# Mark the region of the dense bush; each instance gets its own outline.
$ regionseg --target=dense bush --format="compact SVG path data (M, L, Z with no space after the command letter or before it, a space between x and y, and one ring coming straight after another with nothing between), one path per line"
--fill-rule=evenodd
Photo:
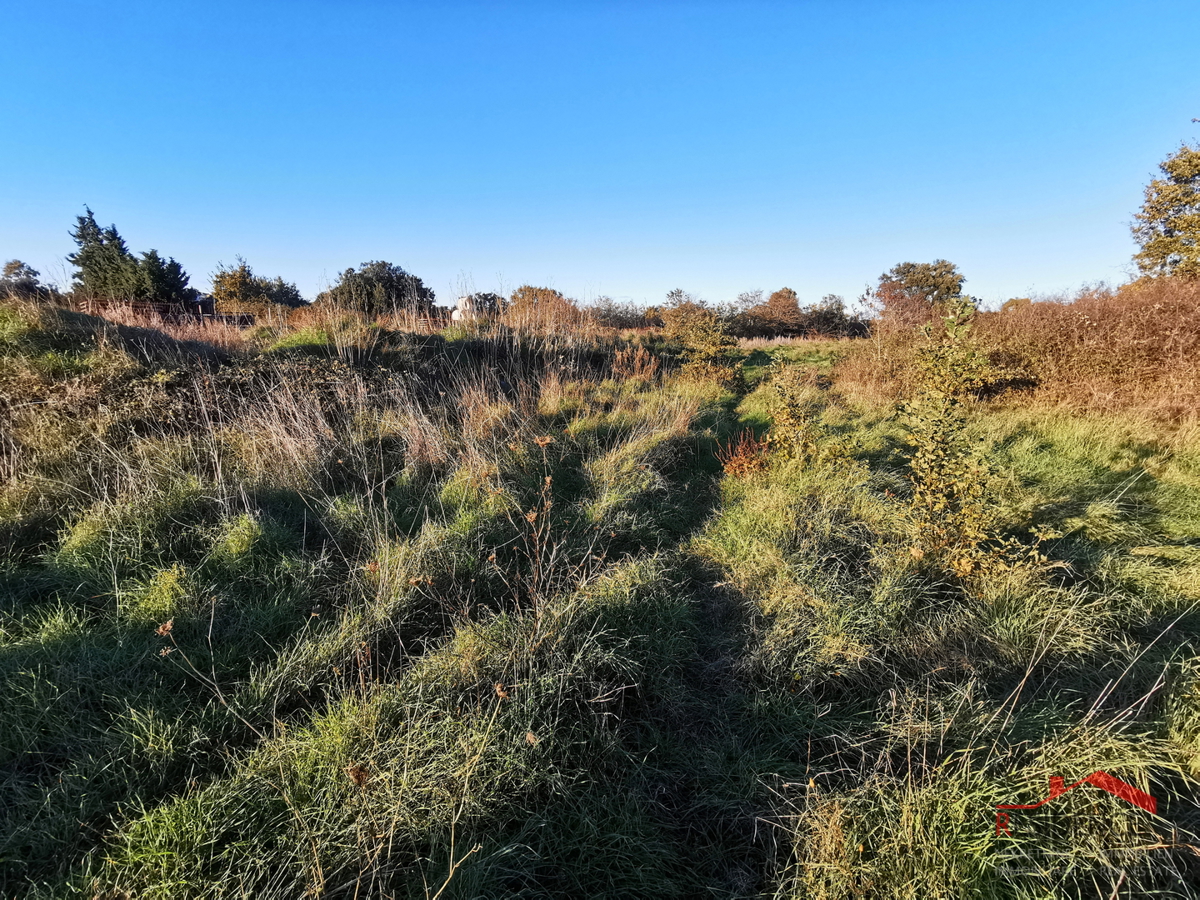
M280 277L269 279L255 274L245 260L239 258L235 266L220 265L213 276L211 293L218 313L229 315L247 314L265 319L275 312L286 313L287 310L300 308L306 305L296 285L285 281Z
M1083 290L1074 297L1017 305L1003 311L980 316L979 337L987 351L1017 384L1033 386L1041 397L1075 402L1094 408L1140 407L1170 415L1183 414L1200 407L1200 284L1185 279L1158 278L1140 280L1115 291L1104 287Z
M395 315L399 314L426 316L431 313L435 297L433 290L426 287L420 278L406 271L401 267L382 260L362 263L357 270L350 268L343 271L332 288L318 295L314 305L358 313L368 316Z
M502 321L509 327L519 331L547 334L578 329L584 321L584 314L574 302L555 289L523 285L513 292L503 313Z
M608 297L601 297L585 310L591 320L601 327L617 330L628 330L646 328L662 324L656 317L653 311L630 302L621 303Z
M735 382L739 376L738 364L740 360L736 340L731 334L726 320L704 303L695 299L681 290L675 290L668 295L668 305L661 311L664 337L681 345L685 362L684 370L701 377L714 377L725 383Z
M818 303L801 307L795 291L785 288L772 294L766 303L753 305L732 317L731 327L740 337L822 337L826 338L861 337L867 335L867 323L846 311L844 299L836 295L827 295Z
M1074 295L1035 301L1024 298L1007 303L1001 311L978 314L973 337L993 368L991 380L980 390L989 397L1021 390L1039 399L1101 410L1136 409L1153 417L1180 418L1200 405L1200 290L1193 281L1163 277L1138 281L1116 290L1105 287L1086 288ZM923 342L917 328L900 328L881 322L870 337L845 357L839 369L845 389L863 398L894 399L911 394L916 385L917 357Z
M6 262L0 275L0 297L10 297L35 300L54 300L57 296L57 290L41 283L39 272L24 262L15 259Z

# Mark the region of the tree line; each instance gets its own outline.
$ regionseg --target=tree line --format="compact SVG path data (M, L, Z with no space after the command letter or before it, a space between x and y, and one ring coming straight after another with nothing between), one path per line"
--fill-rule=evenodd
M566 322L586 316L599 325L620 329L670 325L671 316L693 316L700 308L731 336L752 337L821 335L851 337L867 333L867 319L847 311L843 298L828 294L819 302L802 306L796 292L785 286L764 299L761 290L741 294L735 302L709 306L681 290L671 291L663 306L642 307L602 297L586 312L554 289L522 285L508 299L489 292L471 294L469 302L478 315L503 315L517 323ZM113 224L102 228L87 206L70 233L77 249L66 258L75 266L70 289L71 298L145 302L184 306L200 297L180 263L152 249L135 255ZM1158 166L1162 175L1147 185L1142 206L1131 229L1139 248L1133 260L1144 277L1200 278L1200 147L1184 144ZM401 313L428 316L434 313L435 294L419 277L388 261L372 261L341 271L334 285L317 296L312 306L348 310L371 316ZM962 298L963 276L951 262L940 259L930 263L900 263L887 272L860 299L877 320L903 326L918 324L952 299ZM211 295L217 313L265 315L308 306L294 282L257 275L240 256L233 265L220 264L212 277ZM58 290L41 282L39 272L19 260L9 260L0 274L0 293L44 299L59 298Z

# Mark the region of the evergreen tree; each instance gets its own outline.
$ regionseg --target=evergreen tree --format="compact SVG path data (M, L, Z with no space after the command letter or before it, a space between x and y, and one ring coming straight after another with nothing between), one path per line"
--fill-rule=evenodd
M86 208L86 215L77 217L77 225L71 235L80 249L66 258L79 269L73 277L75 291L86 296L113 299L131 299L137 292L140 280L137 261L130 252L113 224L104 229L98 225L90 208Z
M1152 180L1145 190L1145 199L1141 212L1136 215L1132 231L1141 249L1133 258L1142 273L1150 275L1172 275L1188 278L1200 278L1200 147L1183 146L1159 166L1165 178Z
M300 308L307 305L296 284L285 281L282 277L278 276L272 280L260 279L264 294L272 303L291 308Z
M137 265L138 278L136 292L132 295L134 299L165 303L181 304L195 299L197 292L189 286L189 278L179 263L172 258L164 260L155 249L142 254L142 259Z
M77 217L77 224L71 235L79 249L66 258L78 268L73 278L75 292L87 297L117 300L136 300L179 304L194 298L196 293L188 284L189 279L179 263L172 258L163 259L155 249L143 253L141 261L131 253L114 225L102 228L98 225L90 208L85 208L87 214Z

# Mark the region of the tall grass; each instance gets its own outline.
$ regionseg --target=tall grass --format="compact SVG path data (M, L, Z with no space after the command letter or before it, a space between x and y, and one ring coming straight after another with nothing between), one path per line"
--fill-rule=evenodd
M1145 431L1170 411L1041 392L1059 406L967 395L955 427L988 459L986 528L973 537L970 567L932 551L914 503L938 499L913 462L912 431L883 398L911 395L918 375L890 345L768 345L741 357L739 379L684 372L664 345L529 323L485 323L432 335L410 323L331 315L204 338L161 323L104 321L62 309L0 303L0 680L0 893L31 896L164 897L668 897L1193 896L1196 877L1194 779L1200 757L1200 676L1194 664L1200 597L1200 467L1194 423ZM1012 834L996 834L996 804L1040 801L1052 776L1074 782L1102 769L1158 797L1154 817L1088 785L1013 818Z

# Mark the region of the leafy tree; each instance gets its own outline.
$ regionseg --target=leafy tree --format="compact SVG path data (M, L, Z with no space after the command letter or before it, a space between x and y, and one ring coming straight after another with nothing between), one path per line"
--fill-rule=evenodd
M772 293L765 304L765 312L768 319L784 332L797 333L805 330L805 317L800 308L798 295L793 289L785 287Z
M604 327L616 329L633 329L647 326L647 311L631 302L618 302L607 296L601 296L587 310L590 317L598 324Z
M359 312L369 316L385 315L403 312L424 315L431 313L435 297L434 291L426 287L419 277L407 272L401 267L385 261L374 261L361 264L357 270L349 268L340 274L338 281L330 290L321 293L316 300L317 304Z
M942 258L930 263L900 263L879 277L877 290L867 292L866 299L879 310L881 319L891 325L906 329L934 320L948 304L960 297L965 279L955 265Z
M844 300L840 295L824 295L820 302L804 309L806 333L823 335L831 337L864 337L868 331L866 324L860 318L850 315L846 309Z
M939 259L931 263L900 263L879 277L880 289L887 288L909 297L916 298L932 306L944 305L948 300L961 296L964 278L955 265L944 259Z
M244 259L238 257L236 266L220 266L212 278L212 293L217 311L226 314L248 314L263 315L274 307L297 308L306 305L296 285L277 277L273 280L255 275Z
M762 291L744 293L739 296L738 305L743 305L752 298L759 301L738 314L734 323L738 333L745 336L758 337L767 337L800 333L803 329L803 317L796 292L786 287L771 294L765 302L761 301Z
M41 284L39 279L40 273L24 262L15 259L9 261L4 265L0 279L0 297L7 294L30 298L41 297L48 297L53 291L49 288Z
M801 307L795 291L785 287L773 293L765 303L758 304L739 316L737 322L740 332L746 336L823 335L831 337L862 336L866 330L864 323L846 313L843 297L828 294L817 304Z
M758 289L744 292L739 294L734 304L739 313L744 313L762 303L763 291Z
M1145 190L1145 200L1132 228L1133 234L1141 250L1133 257L1140 271L1149 275L1172 275L1188 278L1200 278L1200 148L1185 145L1158 166L1165 178L1152 180Z

